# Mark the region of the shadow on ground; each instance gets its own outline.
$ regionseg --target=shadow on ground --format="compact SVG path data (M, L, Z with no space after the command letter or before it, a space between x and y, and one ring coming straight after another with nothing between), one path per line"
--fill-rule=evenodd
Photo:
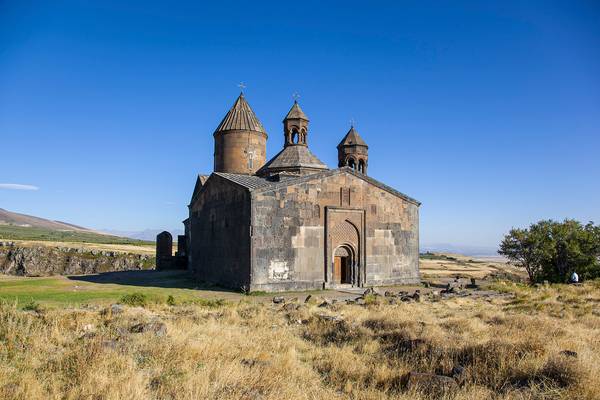
M122 271L110 272L88 275L72 275L67 278L71 280L88 282L98 284L112 284L162 288L193 289L207 291L230 292L235 292L233 290L195 281L191 277L187 271L167 271L145 270L136 270L134 271Z

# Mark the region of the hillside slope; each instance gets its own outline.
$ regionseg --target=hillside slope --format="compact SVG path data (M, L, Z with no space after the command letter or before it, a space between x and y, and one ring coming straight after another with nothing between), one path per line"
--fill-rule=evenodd
M139 245L148 245L152 242L112 235L75 225L63 222L50 220L38 217L13 212L0 208L0 240L34 241L53 242L91 243L100 244Z
M0 208L0 225L10 225L24 227L30 227L57 230L80 231L97 233L95 231L75 225L63 222L50 220L38 217L13 212Z

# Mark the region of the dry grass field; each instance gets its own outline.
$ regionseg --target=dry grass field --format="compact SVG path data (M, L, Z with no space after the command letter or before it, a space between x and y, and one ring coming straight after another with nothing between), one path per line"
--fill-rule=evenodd
M590 282L581 287L559 286L533 288L508 282L497 282L492 287L505 296L445 296L423 295L421 301L405 302L396 297L366 295L362 305L339 302L323 307L321 299L327 292L316 294L305 304L305 295L286 295L286 304L273 304L252 296L240 296L238 300L189 302L176 293L164 303L154 301L142 307L97 304L55 308L33 303L23 309L5 299L0 305L0 399L401 399L600 399L600 282ZM406 379L409 372L432 373L452 377L453 384L432 385Z
M48 247L65 247L75 249L82 249L88 251L94 250L103 251L109 251L125 253L154 255L156 250L156 249L154 244L121 244L99 243L79 242L59 241L37 240L9 240L12 242L21 247L33 247L37 246ZM177 251L177 245L175 242L173 246L173 251Z
M472 277L478 279L498 277L504 278L509 277L513 279L526 279L527 275L524 271L510 265L501 257L482 257L466 256L458 254L440 253L426 253L421 255L420 260L420 269L422 277L426 279L445 278L458 276L468 278Z

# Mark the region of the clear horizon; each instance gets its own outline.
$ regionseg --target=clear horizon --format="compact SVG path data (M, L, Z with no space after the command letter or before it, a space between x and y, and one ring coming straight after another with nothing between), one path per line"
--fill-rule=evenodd
M359 2L330 3L304 2L301 6L277 2L210 4L183 2L175 6L157 2L103 2L94 6L78 0L35 6L30 2L5 1L0 10L0 208L97 229L136 231L147 229L181 229L197 174L212 172L213 132L240 92L237 83L244 81L246 98L268 133L268 159L282 149L282 119L292 104L292 94L298 91L302 108L310 119L309 148L332 169L337 166L335 147L349 128L350 119L369 146L369 175L422 202L420 228L421 243L494 247L510 228L526 226L541 219L600 221L600 3L589 1L563 2L384 2L368 7Z

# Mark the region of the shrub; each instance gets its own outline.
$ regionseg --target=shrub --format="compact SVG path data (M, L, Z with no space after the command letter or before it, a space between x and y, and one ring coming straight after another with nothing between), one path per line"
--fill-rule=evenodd
M174 297L171 295L168 296L166 301L167 305L171 306L175 306L176 304Z
M135 292L135 293L128 294L121 297L120 302L123 304L131 306L135 306L144 307L147 303L147 296L144 294L139 292Z
M38 312L42 311L42 307L36 302L33 300L31 300L23 306L23 310L28 311L33 311Z

